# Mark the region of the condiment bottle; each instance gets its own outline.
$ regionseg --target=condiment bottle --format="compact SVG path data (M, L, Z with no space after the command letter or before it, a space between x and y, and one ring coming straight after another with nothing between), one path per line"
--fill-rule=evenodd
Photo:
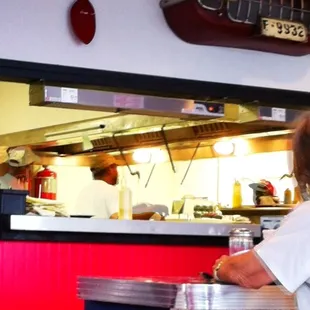
M242 198L241 185L239 181L237 180L235 180L233 187L233 197L232 206L233 208L237 208L241 207L242 203Z
M287 188L284 193L284 204L292 204L292 193L290 189L288 188Z
M119 210L118 219L123 220L132 220L132 193L130 189L126 185L125 180L123 177L121 180L119 194Z
M302 202L302 199L299 187L297 185L294 189L294 199L293 204L297 204Z

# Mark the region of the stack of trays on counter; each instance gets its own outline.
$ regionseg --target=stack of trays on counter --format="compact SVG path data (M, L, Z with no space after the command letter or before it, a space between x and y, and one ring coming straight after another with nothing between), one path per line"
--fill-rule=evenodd
M26 209L27 215L37 215L41 216L60 217L68 217L65 206L63 203L55 200L53 200L38 198L27 196L26 199Z
M198 309L211 310L270 310L274 309L289 310L293 310L297 309L295 305L294 296L285 293L283 288L278 286L266 286L258 290L245 289L234 285L210 284L206 284L201 278L98 278L79 277L78 282L78 297L84 300L87 300L154 307L183 310L188 309L194 310Z

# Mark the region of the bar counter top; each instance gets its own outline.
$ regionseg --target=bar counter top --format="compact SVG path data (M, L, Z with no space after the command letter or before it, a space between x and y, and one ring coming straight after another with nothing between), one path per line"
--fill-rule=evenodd
M4 217L1 222L2 239L12 240L41 240L58 241L115 242L119 239L126 243L126 239L129 243L148 243L153 240L151 243L171 244L193 244L226 245L228 245L228 238L230 230L237 227L250 229L253 233L255 239L260 238L261 234L260 225L252 224L233 224L177 222L124 220L114 220L75 218L47 217L37 216L12 215Z
M43 216L32 216L12 215L10 225L11 230L40 231L69 232L96 233L129 234L175 235L196 236L229 236L229 232L232 228L241 227L247 228L253 231L255 237L260 237L260 229L259 225L247 224L223 224L217 223L213 224L207 223L176 222L154 221L120 220L89 219L81 218L41 217Z

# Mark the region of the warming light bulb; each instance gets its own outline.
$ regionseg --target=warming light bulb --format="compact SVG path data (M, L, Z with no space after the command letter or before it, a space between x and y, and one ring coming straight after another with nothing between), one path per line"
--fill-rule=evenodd
M218 154L220 155L224 155L226 156L231 155L234 151L234 144L230 141L217 141L213 146L214 151Z
M133 160L138 163L149 163L151 159L151 153L149 149L138 149L134 151L133 156Z

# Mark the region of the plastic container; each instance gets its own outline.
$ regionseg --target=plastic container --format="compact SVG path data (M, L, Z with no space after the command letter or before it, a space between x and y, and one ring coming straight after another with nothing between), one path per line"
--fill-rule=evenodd
M26 212L26 196L28 195L28 191L20 190L16 190L2 189L4 190L0 190L0 210L1 214L12 215L24 215Z
M230 231L229 244L229 251L230 255L234 255L234 254L242 251L246 251L252 249L254 245L253 238L253 233L251 230L244 228L235 228Z
M126 185L124 178L121 181L119 193L119 210L118 219L121 220L132 220L132 193L130 189Z

